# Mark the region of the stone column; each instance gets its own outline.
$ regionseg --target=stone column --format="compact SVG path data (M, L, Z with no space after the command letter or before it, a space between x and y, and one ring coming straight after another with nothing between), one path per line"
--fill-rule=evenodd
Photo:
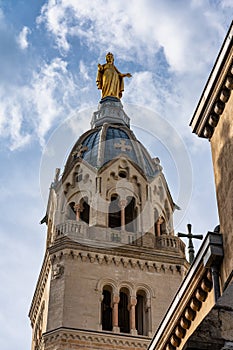
M77 222L80 221L80 217L81 207L80 202L78 205L77 203L74 207L74 209L76 213L76 220Z
M104 297L105 296L101 293L99 296L99 302L100 300L99 306L100 304L99 313L99 321L98 330L101 331L102 331L102 304Z
M152 325L151 310L151 302L149 298L146 299L146 304L147 318L146 323L147 321L147 329L148 333L147 336L151 337L152 335Z
M141 215L140 206L138 206L137 217L137 233L138 233L142 232L141 221Z
M113 295L112 304L113 311L112 314L112 320L113 328L113 332L118 333L120 332L120 329L118 325L118 305L120 300L119 295Z
M119 204L121 211L121 229L124 230L125 230L125 208L127 204L127 200L123 199L122 198L119 202Z
M157 221L156 224L157 228L156 226L157 230L157 235L158 237L161 236L161 224L162 224L164 220L160 217Z
M137 301L136 297L131 297L130 300L130 306L129 304L130 310L130 333L133 335L137 335L136 324L136 320L135 309L137 302Z

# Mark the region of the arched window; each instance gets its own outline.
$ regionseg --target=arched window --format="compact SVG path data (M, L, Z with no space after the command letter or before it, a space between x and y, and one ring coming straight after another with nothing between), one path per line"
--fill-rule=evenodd
M67 219L71 220L75 220L76 218L75 208L74 210L75 206L75 203L73 202L69 203L69 204L67 208Z
M157 209L154 209L154 232L155 236L159 236L160 232L159 230L160 226L158 229L158 221L159 217Z
M135 206L135 198L133 197L127 197L127 203L128 203L125 209L125 227L128 232L136 232L137 230L137 209Z
M112 331L112 309L111 305L112 293L112 288L108 286L105 286L103 289L103 298L101 306L101 312L102 318L101 316L102 322L102 330Z
M146 293L142 290L141 290L137 292L137 296L136 313L136 328L139 336L140 335L147 335L148 333L147 326L147 322L146 303Z
M89 224L90 208L89 204L88 203L88 199L89 198L85 197L81 200L82 208L82 209L80 213L80 219L88 224Z
M130 332L129 317L128 302L129 298L129 292L126 288L122 288L120 292L120 299L118 307L118 323L120 330L120 332L127 333L129 333Z
M166 235L167 233L166 223L164 219L163 218L163 222L161 224L161 235Z
M155 221L154 228L155 236L160 236L164 234L166 234L166 224L164 219L165 218L161 216L161 218L160 216L156 222Z
M111 197L111 201L109 206L109 210L108 219L109 225L107 225L111 228L120 229L121 227L121 211L119 205L119 197L116 195L112 195Z
M83 179L83 173L82 169L79 168L81 167L78 167L75 173L75 181L77 182L81 182Z

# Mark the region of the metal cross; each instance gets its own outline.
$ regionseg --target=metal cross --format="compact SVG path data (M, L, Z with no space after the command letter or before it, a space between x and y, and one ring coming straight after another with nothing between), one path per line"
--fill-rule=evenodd
M120 148L121 150L121 151L125 152L126 151L131 151L132 149L132 147L131 146L126 144L126 140L122 139L121 138L120 143L116 143L114 144L115 148L118 148L116 149Z
M78 158L82 157L83 152L87 151L88 149L88 147L87 146L83 146L81 143L72 154L73 157L77 157Z
M203 239L203 235L201 234L192 234L191 230L192 226L191 224L187 224L188 234L186 234L178 232L178 237L185 237L189 239L188 251L189 255L189 261L191 265L194 259L194 248L192 240L193 238L195 239L199 239L199 240Z

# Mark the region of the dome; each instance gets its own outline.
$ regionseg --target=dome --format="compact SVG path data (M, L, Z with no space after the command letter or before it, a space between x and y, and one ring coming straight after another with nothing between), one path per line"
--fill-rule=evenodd
M104 124L88 131L80 137L74 146L69 157L65 167L65 170L71 166L76 160L81 158L93 167L99 169L113 159L121 156L125 156L135 163L147 177L154 177L160 168L159 163L152 159L145 148L136 138L133 132L127 126L114 124L104 123Z
M117 99L111 97L107 97L102 99L98 107L98 111L93 113L91 123L92 129L83 134L76 143L73 148L67 161L64 172L67 173L78 159L82 159L93 167L99 169L113 159L122 156L129 158L143 173L146 177L150 178L154 177L157 172L161 170L158 159L152 159L143 145L139 142L130 128L130 120L124 111L121 102Z

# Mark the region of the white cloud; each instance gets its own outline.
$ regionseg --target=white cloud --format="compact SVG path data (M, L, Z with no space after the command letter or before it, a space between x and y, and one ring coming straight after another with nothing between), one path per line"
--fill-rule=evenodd
M84 64L83 60L80 60L79 66L80 72L81 76L82 74L83 79L87 81L90 80L90 76L89 75L87 66Z
M30 83L22 86L8 86L7 89L0 89L0 135L5 138L9 138L11 143L10 147L11 151L24 146L34 137L39 138L40 143L44 145L44 139L47 133L56 122L66 119L73 109L72 99L79 90L73 79L72 75L67 70L67 63L59 58L56 58L49 64L44 63L39 72L34 71Z
M155 2L150 0L133 0L129 3L122 0L116 2L108 1L95 1L91 2L70 0L62 0L55 2L50 0L43 7L37 23L45 23L48 30L52 33L59 48L66 52L71 48L70 41L72 37L77 36L91 48L98 48L101 52L109 50L117 52L120 58L135 60L142 63L146 57L155 55L162 46L167 60L172 70L176 72L201 69L204 64L209 61L214 48L213 43L207 40L208 35L215 24L217 19L211 17L212 9L210 5L202 3L194 4L185 1L182 8L173 1L159 1Z
M25 26L24 26L20 33L19 34L17 40L19 47L23 50L27 49L29 44L28 40L28 36L31 32L29 28Z
M223 8L233 8L233 5L232 0L222 0L220 4Z

